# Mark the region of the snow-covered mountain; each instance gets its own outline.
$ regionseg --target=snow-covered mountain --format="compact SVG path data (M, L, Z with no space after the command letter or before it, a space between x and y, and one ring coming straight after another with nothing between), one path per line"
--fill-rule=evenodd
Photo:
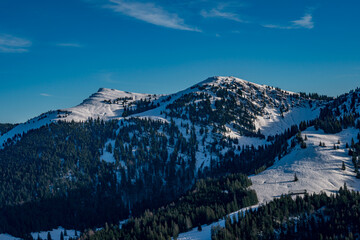
M305 139L306 148L302 148L298 145L294 147L289 147L288 152L284 157L274 163L274 165L258 174L250 176L253 184L251 188L256 191L259 201L260 206L282 195L302 193L306 192L310 194L324 192L330 195L336 193L345 183L350 190L360 191L360 181L358 177L354 162L354 156L348 153L356 150L351 146L354 141L359 141L360 132L359 128L360 118L360 89L356 89L340 96L324 105L321 110L320 119L326 119L331 122L336 120L340 124L351 125L335 133L325 133L323 130L313 126L309 127L300 134ZM211 227L216 226L225 227L225 219L220 219L219 221L211 224L202 226L202 231L198 231L197 228L179 235L178 239L183 240L206 240L211 239ZM352 125L344 121L348 115L353 122ZM299 181L293 181L295 173ZM355 162L359 163L359 159L355 157ZM249 208L239 210L244 212ZM236 216L237 212L229 215ZM251 208L257 208L257 205Z
M164 95L133 93L121 91L113 89L101 88L77 106L71 108L54 111L50 111L17 126L0 137L0 149L8 141L19 139L23 133L57 121L73 121L77 122L89 120L89 118L106 120L121 119L128 117L133 117L169 120L169 118L180 119L199 125L210 124L221 127L225 135L233 138L260 133L266 136L282 133L284 129L288 128L292 125L298 124L302 121L312 120L318 116L320 107L324 104L320 101L302 98L299 94L264 85L257 84L233 77L211 77L187 89L174 94Z
M353 125L348 125L349 121L359 116L346 117L348 131L329 137L318 136L326 133L313 127L302 132L307 135L307 146L306 150L297 145L295 135L300 129L304 130L310 125L321 127L325 118L334 113L339 120L344 122L343 117L350 112L357 113L359 103L358 96L351 93L344 96L342 100L323 100L269 86L257 84L233 77L211 77L189 88L173 94L163 95L132 93L111 89L101 88L76 107L47 112L9 130L0 136L0 158L4 163L0 167L20 169L14 176L8 172L0 180L0 189L11 188L9 195L0 196L1 204L16 204L35 201L52 196L66 197L69 191L75 191L85 186L91 194L98 194L94 201L87 203L98 205L102 200L110 201L115 197L120 205L118 209L121 218L125 218L128 210L142 211L143 203L154 203L172 201L188 190L198 178L241 172L247 174L263 172L251 177L254 183L253 187L258 193L260 202L267 201L283 193L294 190L298 190L300 182L307 191L335 190L343 180L343 174L331 169L329 165L336 164L332 158L336 156L349 165L342 145L353 135ZM332 151L329 146L335 138L341 141L341 149ZM18 190L19 176L24 176L31 181ZM327 148L316 148L316 142L322 138L330 152L321 151ZM296 173L300 180L295 184L285 182ZM319 187L314 186L314 180L324 179ZM63 225L61 218L57 225L53 224L52 229ZM111 215L103 210L103 220ZM70 225L74 230L77 225L73 221ZM271 178L279 179L272 185ZM38 227L36 231L48 230ZM311 170L314 178L308 177ZM344 110L338 114L338 107ZM334 185L325 189L330 184Z

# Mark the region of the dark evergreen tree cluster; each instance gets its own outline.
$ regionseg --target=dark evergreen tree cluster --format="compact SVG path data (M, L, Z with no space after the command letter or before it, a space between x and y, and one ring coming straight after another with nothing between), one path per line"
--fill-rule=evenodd
M87 227L100 226L105 222L114 223L129 216L129 210L135 215L141 214L146 208L152 208L163 205L175 199L186 191L194 184L195 176L195 155L197 144L195 131L192 126L188 140L183 136L173 121L169 124L159 121L135 119L129 119L125 121L110 121L90 120L83 123L67 122L60 122L51 124L24 134L18 142L9 140L4 149L0 150L0 211L5 214L0 214L0 232L20 236L28 232L54 228L60 225L65 227L81 229ZM110 151L114 157L115 162L106 162L100 158L104 151ZM109 139L114 141L114 146L108 143ZM37 216L35 220L30 221L33 216ZM168 149L173 150L170 155Z
M9 131L16 126L17 126L17 124L1 123L0 124L0 136L3 135Z
M111 138L118 125L115 121L104 122L91 120L84 123L66 123L62 122L45 126L40 129L30 131L22 136L22 140L15 144L11 142L0 152L0 212L0 232L20 236L31 231L38 231L46 229L51 229L60 225L80 229L88 226L101 224L105 221L117 221L119 216L128 216L128 206L119 200L122 196L116 189L116 177L111 165L99 160L100 154L99 150L103 147L108 138Z
M264 91L252 85L243 86L240 82L232 81L231 83L227 83L217 86L204 84L194 86L193 89L197 88L200 90L185 94L180 97L166 107L165 115L173 118L177 118L190 121L194 124L205 126L212 126L220 132L225 131L224 127L226 123L242 135L256 137L263 137L265 136L255 129L254 121L256 117L264 114L264 109L267 105L278 108L282 114L289 111L290 107L295 105L300 101L300 97L295 94L288 94L283 91L269 87ZM259 100L260 104L255 104L254 99Z
M122 116L125 117L138 113L144 112L155 108L159 106L159 103L155 104L150 98L148 99L141 99L137 101L136 101L131 105L135 105L133 106L129 106L124 108L124 112L123 112Z
M360 162L359 155L360 157L360 133L358 133L357 140L356 144L353 138L351 141L350 147L348 143L346 144L349 149L348 155L352 157L352 162L354 166L355 171L357 174L357 178L360 178L359 168Z
M247 174L253 174L257 170L262 168L266 168L272 165L277 157L279 160L282 156L286 155L289 147L288 140L295 136L295 135L299 133L299 128L297 125L293 125L292 127L288 129L282 134L278 134L274 136L269 137L268 140L272 143L265 145L256 147L252 146L242 146L244 147L237 146L242 150L238 153L235 153L234 149L231 149L224 154L218 154L219 158L219 162L214 162L211 166L211 171L213 174L220 173L224 174L229 172L232 173L237 173L239 172ZM309 126L313 123L309 122ZM296 144L296 140L292 143ZM215 143L216 145L219 143ZM295 145L291 146L294 147Z
M326 95L321 95L317 93L309 93L301 92L299 93L301 97L315 100L328 101L334 100L334 97L330 97Z
M355 127L360 128L360 122L357 120L360 116L357 110L359 106L360 102L360 90L358 89L355 91L351 91L350 93L344 94L336 98L328 103L325 107L321 109L319 117L315 124L315 127L323 129L325 133L337 133L348 127Z
M101 240L124 239L169 239L172 237L177 237L180 232L186 231L198 226L201 230L201 225L210 223L216 221L220 218L229 213L237 210L257 203L257 197L255 191L247 189L251 184L251 180L244 175L240 174L232 174L215 180L211 179L199 180L194 187L178 200L154 211L147 211L139 217L131 218L121 229L117 226L107 227L95 233L89 231L82 236L83 239Z
M212 228L212 240L229 239L242 239L246 240L259 239L357 239L360 233L360 210L359 206L360 196L360 192L349 191L345 184L336 195L328 196L324 193L309 195L307 194L303 197L297 196L295 199L287 195L282 196L255 210L251 210L245 214L240 213L239 215L233 218L226 218L225 228L217 227Z

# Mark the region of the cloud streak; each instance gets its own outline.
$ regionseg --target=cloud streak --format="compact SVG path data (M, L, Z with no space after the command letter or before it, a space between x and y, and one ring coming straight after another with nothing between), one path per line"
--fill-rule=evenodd
M83 45L76 43L59 43L55 45L58 45L56 46L65 47L70 47L79 48L83 47Z
M105 5L104 7L123 14L148 23L163 27L181 30L190 31L194 31L201 32L196 28L190 27L184 23L184 19L180 18L177 14L168 12L161 7L151 3L131 2L123 0L110 0L111 4Z
M286 26L279 25L273 24L266 24L262 25L262 26L267 28L286 29L301 29L299 28L313 29L314 27L314 23L312 18L312 14L308 13L306 13L303 17L297 20L291 21L291 24Z
M0 34L0 52L5 53L19 53L28 52L28 48L32 45L31 41L21 38L6 34Z
M40 93L40 96L48 97L52 97L52 95L45 93Z
M219 9L214 8L209 11L203 10L200 13L202 17L207 18L222 18L239 22L246 22L240 18L237 14L230 12L223 11Z
M296 26L298 27L310 29L314 28L314 24L312 19L312 15L310 13L306 13L308 14L305 14L305 16L298 20L292 21L292 22L296 28Z

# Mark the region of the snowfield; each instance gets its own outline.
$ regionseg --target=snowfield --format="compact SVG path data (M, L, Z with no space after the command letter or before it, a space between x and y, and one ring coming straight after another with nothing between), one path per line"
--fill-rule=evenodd
M302 133L303 138L307 136L308 140L306 140L307 148L302 150L298 145L288 154L278 161L271 167L257 175L250 176L253 185L250 187L256 191L259 201L259 205L263 204L290 192L293 192L305 190L309 193L314 193L325 192L328 194L334 193L342 186L346 183L349 189L360 191L360 180L355 177L354 167L350 156L348 156L348 149L345 148L346 143L351 144L351 138L355 140L360 130L353 128L348 128L337 134L326 134L321 130L316 131L312 126ZM211 240L211 227L218 225L224 227L226 221L222 219L217 222L209 225L204 225L201 232L195 228L188 232L179 234L178 240ZM341 170L343 160L346 166L346 171ZM298 178L298 182L294 182L294 176L295 172ZM320 142L325 143L325 147L320 147ZM334 150L334 144L340 148ZM258 205L251 207L255 209ZM244 211L247 209L242 209L239 211ZM230 214L231 216L237 212Z
M39 238L38 237L38 236L42 239L47 239L47 236L49 232L52 240L60 240L60 236L62 231L64 234L64 228L60 227L59 228L51 230L52 231L45 231L41 232L31 233L31 236L35 239ZM0 240L20 240L22 239L18 238L12 236L8 234L0 234ZM68 240L70 238L74 238L76 237L75 232L75 230L66 230L67 232L67 236L64 236L64 240ZM80 236L80 232L77 232L78 235L76 236Z
M318 193L323 191L329 194L337 191L345 182L350 189L360 190L360 180L355 177L354 167L350 156L348 156L348 149L345 148L346 143L351 144L351 138L356 139L359 130L352 128L346 129L337 134L326 134L321 130L317 131L312 127L302 133L303 138L307 136L308 140L306 141L307 149L302 149L298 146L290 153L278 161L271 167L257 175L250 177L253 183L252 187L256 192L260 203L265 203L282 194L286 194L292 191L305 190L309 193ZM342 161L344 161L346 166L346 171L341 171ZM296 182L293 181L295 172L299 180ZM320 142L325 143L325 147L319 146ZM341 148L334 150L334 144ZM339 140L341 144L337 144Z
M284 132L288 128L294 125L299 125L301 121L307 121L316 119L320 113L320 107L300 106L302 107L294 107L291 111L284 113L284 116L282 117L280 112L278 109L270 108L266 107L265 109L266 115L259 117L255 120L255 124L256 128L261 130L262 133L266 136L280 134Z

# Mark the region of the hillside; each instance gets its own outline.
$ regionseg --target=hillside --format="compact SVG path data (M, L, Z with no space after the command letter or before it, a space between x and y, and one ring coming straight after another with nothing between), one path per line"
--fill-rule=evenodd
M319 116L320 110L327 102L276 88L256 84L232 77L212 77L178 93L167 95L138 94L102 88L76 107L48 112L15 127L1 136L0 169L4 174L0 179L0 205L7 214L2 216L0 221L5 223L0 231L18 236L31 232L52 229L61 226L70 229L84 230L84 228L102 226L105 222L114 223L126 218L131 214L138 215L148 208L156 208L169 203L188 191L198 179L209 177L214 178L232 173L252 174L263 170L273 165L277 159L284 157L289 151L292 139L302 127L312 123ZM40 220L30 225L24 224L35 213ZM58 215L56 211L62 211L63 215Z
M256 190L260 205L264 205L274 199L284 195L307 192L309 194L316 193L318 194L323 192L329 195L338 192L339 188L346 184L350 190L360 191L360 181L357 176L358 174L354 164L354 151L356 156L360 155L357 145L351 146L355 143L359 141L359 122L360 98L359 89L356 89L328 103L321 111L320 120L316 122L318 126L313 126L308 128L301 133L303 139L305 139L306 148L301 148L299 144L293 148L289 148L289 153L279 160L275 162L275 164L259 174L250 176L253 184L252 189ZM225 220L221 220L217 222L209 225L203 225L201 233L196 229L179 235L178 239L185 240L204 240L211 239L211 228L217 226L225 227ZM334 125L338 124L336 133L325 133L324 130L315 128L322 127L329 127L329 125ZM294 181L295 173L299 181ZM342 169L342 163L345 163L345 170ZM357 156L356 165L360 159ZM236 212L229 216L236 216ZM324 124L319 123L323 120Z
M360 191L360 180L356 178L356 174L352 160L352 156L348 154L349 148L346 148L346 144L351 145L352 139L356 140L359 133L359 129L351 128L346 129L336 134L326 134L322 129L316 130L312 127L302 132L302 136L307 136L306 144L308 148L302 149L299 145L292 149L290 153L278 161L271 167L259 174L250 176L253 185L250 187L256 191L260 205L265 204L276 198L291 193L304 192L305 189L308 194L325 192L329 195L335 193L346 183L349 189ZM180 234L178 240L206 240L211 239L211 227L219 225L225 227L225 220L221 220L208 226L204 225L200 233L196 228L187 233ZM298 181L294 181L294 174L298 175ZM345 163L346 169L342 170L342 162ZM321 141L326 146L319 146ZM339 149L334 149L334 145L339 147Z
M193 123L197 125L210 125L222 127L227 136L236 137L247 135L255 136L258 131L266 136L282 133L287 128L302 121L311 120L317 117L322 103L316 100L306 99L295 93L268 86L256 84L232 77L212 77L189 88L174 94L166 95L143 94L126 92L112 89L101 88L82 103L76 107L54 111L50 111L17 126L13 129L0 137L0 146L26 132L57 121L85 121L90 118L103 120L122 119L129 116L162 119L166 121L170 117Z

